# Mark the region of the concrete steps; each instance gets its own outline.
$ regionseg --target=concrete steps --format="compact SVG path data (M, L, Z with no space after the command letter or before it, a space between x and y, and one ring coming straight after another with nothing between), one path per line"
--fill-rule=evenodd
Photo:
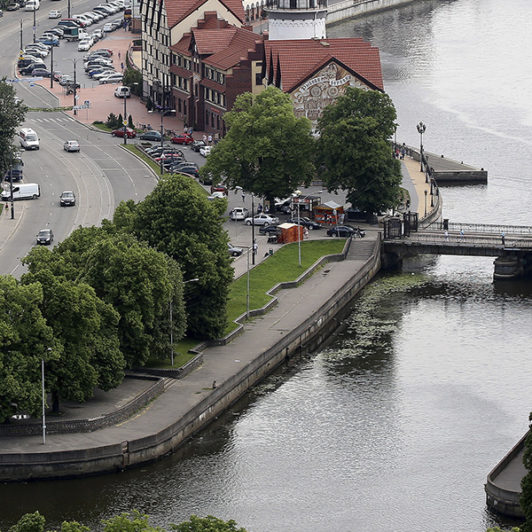
M374 239L360 238L353 238L347 255L346 260L367 260L373 255L374 249L376 243Z

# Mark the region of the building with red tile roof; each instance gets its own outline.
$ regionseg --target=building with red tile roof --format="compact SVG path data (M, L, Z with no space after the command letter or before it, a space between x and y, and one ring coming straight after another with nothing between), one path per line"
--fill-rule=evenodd
M339 39L325 39L264 41L263 84L276 86L291 96L296 114L311 119L314 128L323 108L331 103L350 86L374 90L384 91L383 81L379 50L360 38L343 38Z

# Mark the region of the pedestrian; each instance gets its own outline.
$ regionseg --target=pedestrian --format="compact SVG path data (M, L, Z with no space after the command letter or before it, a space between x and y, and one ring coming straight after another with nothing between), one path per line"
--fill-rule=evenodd
M9 205L6 201L5 206L5 210L7 214L9 210Z
M253 255L257 255L258 247L258 245L255 240L253 244Z
M207 136L204 134L202 138L203 141L206 146L207 143Z
M257 209L258 214L261 214L263 212L263 208L262 204L259 203Z
M447 230L446 231L445 229L444 234L445 241L448 241L449 239L449 234Z
M460 233L460 241L463 242L464 240L464 232L461 228Z
M124 64L125 63L121 62L121 66L122 72L124 69Z
M212 143L212 135L209 134L208 137L208 144L211 145Z
M504 231L501 231L501 235L502 245L505 246L505 235Z
M193 131L193 127L191 125L189 128L188 134L189 132L189 135L192 135Z
M245 201L245 193L246 192L242 191L242 200L244 204Z
M401 160L404 159L406 152L406 148L405 150L404 144L402 148L401 147L400 158Z
M308 239L309 237L309 231L307 227L305 227L304 230L304 239Z
M119 60L121 57L121 53L119 50L118 55Z
M215 389L216 387L216 380L213 380L212 387L212 389Z

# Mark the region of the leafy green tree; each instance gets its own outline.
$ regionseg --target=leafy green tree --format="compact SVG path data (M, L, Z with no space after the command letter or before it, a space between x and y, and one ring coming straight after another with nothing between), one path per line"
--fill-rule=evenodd
M171 525L171 529L178 532L246 532L245 528L238 528L237 523L233 520L225 521L210 515L202 518L192 514L189 521L183 522L178 525Z
M0 276L0 344L2 348L0 352L0 422L3 422L11 416L18 413L38 415L41 407L41 360L48 364L61 356L61 345L55 341L52 328L47 325L40 308L43 300L43 289L37 282L22 286L12 276Z
M6 81L6 76L0 80L0 176L4 176L7 171L14 162L17 149L13 144L13 138L19 125L23 123L27 107L21 102L17 102L15 98L16 94L14 87Z
M350 87L335 103L325 108L318 124L320 136L317 143L317 158L320 176L330 191L345 190L349 202L361 210L376 213L396 206L400 194L401 173L399 161L393 158L389 140L395 130L396 111L389 96L378 91L364 90Z
M197 338L217 338L223 333L226 323L226 304L229 286L234 276L227 250L227 235L223 228L222 207L215 201L208 201L205 195L190 178L176 174L163 177L153 192L137 205L130 203L121 205L115 212L114 222L118 228L128 231L132 229L137 237L159 251L166 253L180 265L185 280L198 279L198 281L185 284L185 298L188 317L188 333Z
M211 174L217 182L225 182L231 188L238 186L258 196L266 197L270 202L276 197L287 197L300 185L310 181L313 171L313 152L315 143L311 133L311 122L305 118L296 118L290 97L277 88L269 87L257 96L247 93L242 94L236 99L233 109L223 116L228 128L228 133L217 145L207 159L206 165L200 170L202 175Z
M126 86L130 87L132 93L140 97L142 96L142 73L136 69L127 67L124 73L122 84Z
M31 253L25 261L30 264L30 272L23 276L22 283L40 282L44 295L41 309L56 338L63 346L61 359L51 363L47 368L48 380L51 384L54 411L59 411L59 398L82 402L93 396L95 386L107 391L117 386L123 381L125 362L120 350L117 330L119 315L110 304L106 303L96 296L94 289L86 283L68 280L52 271L46 261L44 267L39 268L37 259L32 262ZM54 254L48 250L39 251L35 250L34 255L41 257Z
M104 527L104 532L164 532L164 529L157 527L152 527L149 523L149 516L141 513L137 510L133 510L132 512L124 513L109 519L103 521Z
M45 517L41 515L37 510L36 512L23 515L17 523L11 527L10 526L9 532L44 532L46 522Z
M521 528L521 532L532 532L532 412L528 418L531 423L529 427L530 429L527 437L525 441L524 457L523 458L524 463L527 473L522 480L521 485L522 489L520 503L525 516L525 522Z

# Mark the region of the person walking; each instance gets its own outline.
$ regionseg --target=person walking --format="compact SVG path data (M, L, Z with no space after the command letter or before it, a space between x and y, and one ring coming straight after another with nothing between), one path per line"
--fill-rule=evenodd
M253 244L253 255L255 255L256 257L258 250L258 245L255 240Z
M462 242L464 241L464 231L462 230L460 230L460 235L459 239L461 243Z
M502 245L505 246L505 232L503 231L501 231L501 235Z
M206 146L207 143L207 136L204 134L202 138L203 141Z
M447 230L446 231L445 229L444 234L445 241L448 241L449 239L449 234Z
M208 144L211 145L212 145L212 135L209 134L208 137Z
M242 200L244 204L245 201L245 193L246 192L242 191Z

